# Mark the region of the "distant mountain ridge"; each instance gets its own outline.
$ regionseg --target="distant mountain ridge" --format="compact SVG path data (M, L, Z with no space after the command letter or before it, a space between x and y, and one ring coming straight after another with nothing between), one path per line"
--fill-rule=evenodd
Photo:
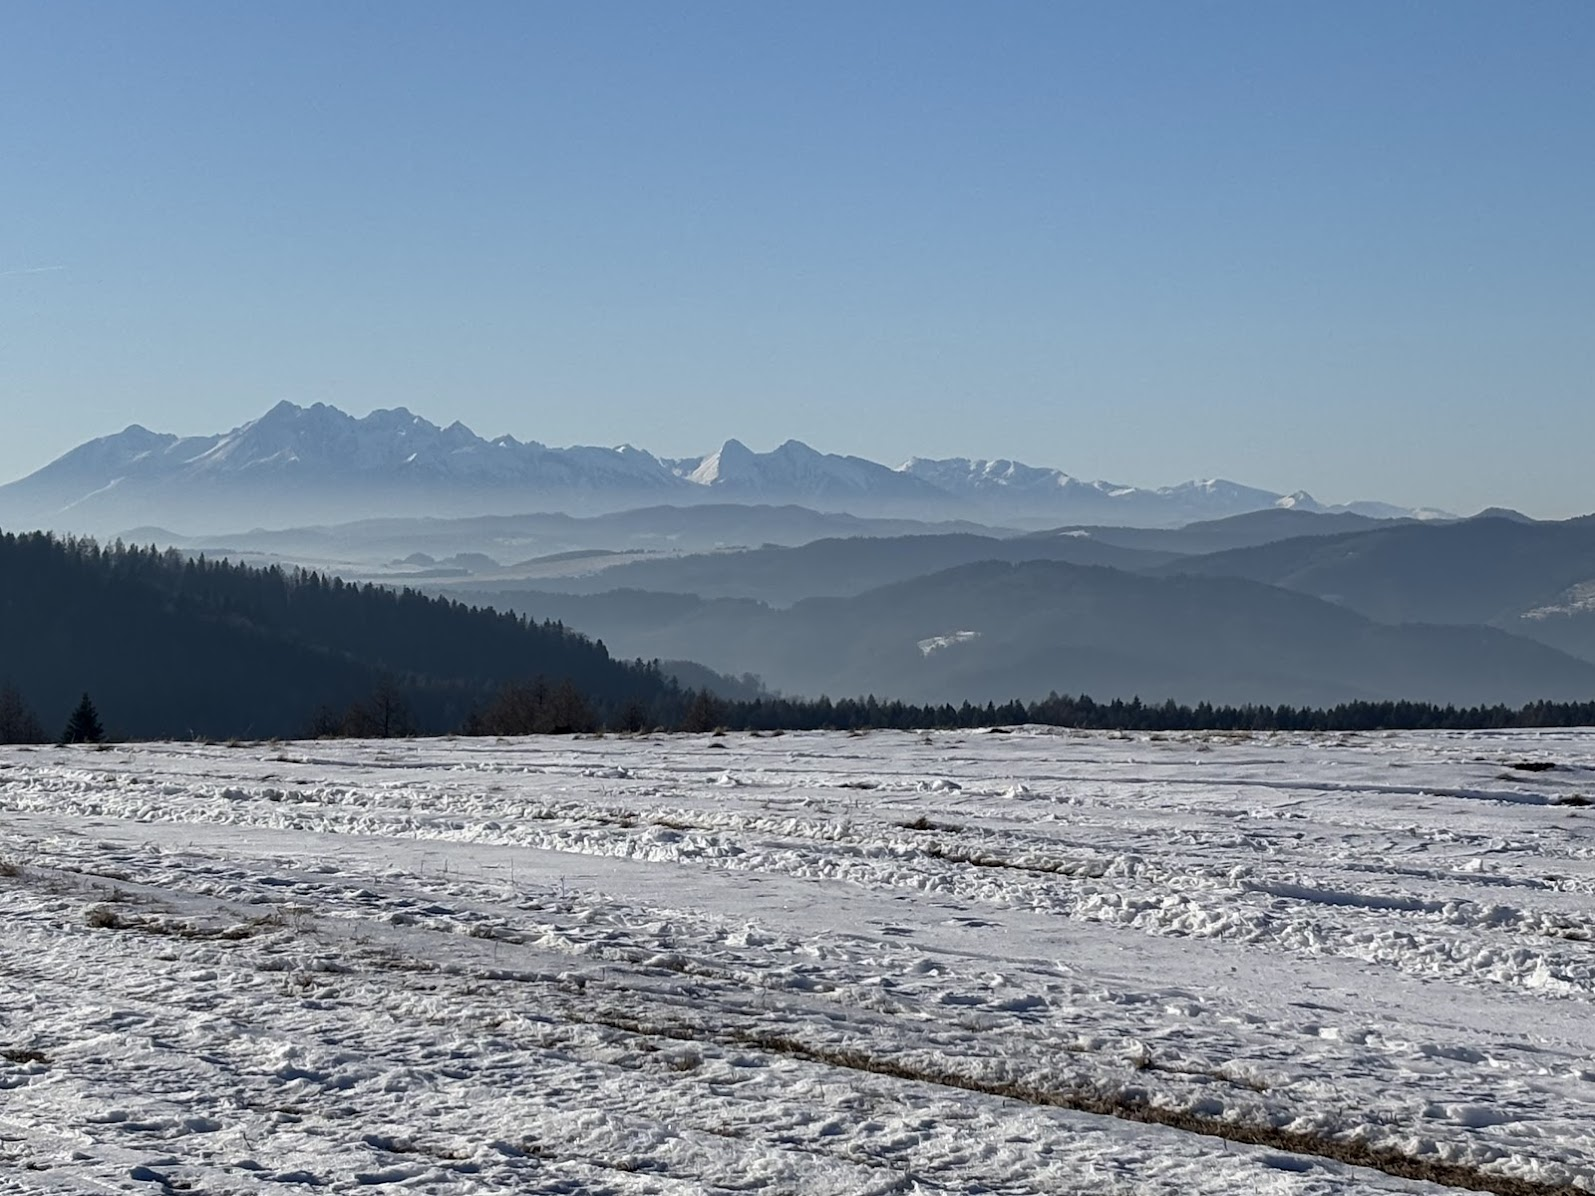
M1544 522L1528 520L1516 512L1494 510L1467 520L1442 524L1387 523L1341 534L1295 538L1186 557L1156 568L1158 573L1243 578L1319 597L1388 624L1418 622L1452 625L1487 625L1542 642L1588 661L1595 658L1595 516Z
M157 433L138 425L85 443L23 479L0 487L0 521L106 532L153 521L201 530L421 514L456 516L550 510L594 514L665 502L799 502L814 508L880 517L967 518L1041 525L1068 522L1171 526L1275 507L1312 511L1349 510L1381 517L1437 515L1374 503L1328 508L1303 493L1283 495L1219 479L1151 489L1078 479L1059 471L1008 461L914 458L895 468L855 456L824 453L793 439L763 454L732 438L702 458L667 459L628 445L556 448L507 436L486 440L458 421L442 428L401 407L356 418L322 402L305 407L282 401L263 416L224 433L193 438Z
M1493 627L1414 624L1388 625L1316 597L1236 577L1183 574L1160 576L1055 560L983 560L843 597L808 598L780 610L751 599L628 590L591 594L486 590L456 595L578 628L626 656L690 658L722 673L754 672L774 689L813 696L871 693L918 701L996 701L1054 691L1151 700L1325 704L1356 700L1408 699L1466 704L1586 699L1595 689L1595 664Z

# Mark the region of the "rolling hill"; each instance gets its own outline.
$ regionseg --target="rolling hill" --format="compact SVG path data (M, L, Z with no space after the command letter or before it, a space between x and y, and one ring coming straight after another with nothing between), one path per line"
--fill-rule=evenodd
M852 596L877 587L981 561L1055 560L1128 569L1148 568L1170 559L1170 554L1116 546L1088 538L1068 537L1006 539L968 534L826 539L791 548L775 547L626 562L582 575L535 584L530 588L590 594L619 588L693 594L706 598L748 598L785 607L808 597Z
M1361 698L1404 698L1455 703L1581 700L1595 693L1595 666L1534 642L1487 627L1389 626L1318 598L1239 578L1178 575L1163 578L1054 561L984 561L845 597L807 599L784 611L753 601L621 590L597 595L482 593L472 595L599 635L624 655L691 658L723 672L757 674L772 688L809 695L872 693L917 701L981 701L1039 697L1052 690L1160 700L1325 704Z
M1159 567L1162 574L1244 578L1313 595L1386 623L1489 624L1595 661L1595 615L1588 586L1595 581L1595 516L1543 523L1508 514L1491 514L1449 524L1399 524L1329 537L1299 538L1175 561Z

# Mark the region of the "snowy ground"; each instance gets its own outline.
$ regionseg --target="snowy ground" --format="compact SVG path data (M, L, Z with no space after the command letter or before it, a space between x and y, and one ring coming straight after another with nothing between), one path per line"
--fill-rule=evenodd
M1009 734L725 736L0 750L0 1192L297 1192L382 1185L419 1192L1330 1193L1444 1190L1410 1175L1502 1191L1595 1190L1595 813L1565 799L1595 793L1595 733L1123 738L1024 730Z

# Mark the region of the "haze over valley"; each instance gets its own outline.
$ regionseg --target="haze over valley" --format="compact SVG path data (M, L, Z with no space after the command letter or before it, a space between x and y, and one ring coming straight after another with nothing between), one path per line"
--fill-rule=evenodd
M0 490L0 503L24 521L79 530L87 526L192 557L319 573L367 584L406 588L558 624L599 641L618 659L660 660L681 684L738 699L762 691L804 698L867 696L921 703L1035 701L1055 692L1157 702L1310 705L1398 699L1469 706L1581 700L1595 689L1595 520L1539 521L1498 509L1470 518L1367 501L1337 509L1224 481L1145 489L1081 482L1061 472L1002 462L912 460L896 468L816 451L794 441L759 455L732 441L704 458L662 459L639 449L552 449L511 439L483 440L458 423L443 428L401 409L355 419L332 407L283 404L232 432L187 440L134 428L89 442ZM205 535L166 527L220 526L247 513L258 522ZM312 525L287 522L307 510L324 515ZM342 521L341 515L372 510L387 516Z

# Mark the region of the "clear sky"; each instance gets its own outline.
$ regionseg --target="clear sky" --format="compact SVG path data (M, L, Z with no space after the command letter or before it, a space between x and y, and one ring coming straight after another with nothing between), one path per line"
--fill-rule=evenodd
M288 398L362 413L382 405L554 444L631 442L668 456L708 451L729 435L764 449L790 437L895 463L911 455L1001 456L1146 486L1216 475L1331 501L1373 497L1464 511L1499 503L1549 517L1595 510L1595 12L1589 0L1378 2L690 3L97 3L9 0L0 24L0 481L22 475L80 441L135 423L184 434L225 430Z

